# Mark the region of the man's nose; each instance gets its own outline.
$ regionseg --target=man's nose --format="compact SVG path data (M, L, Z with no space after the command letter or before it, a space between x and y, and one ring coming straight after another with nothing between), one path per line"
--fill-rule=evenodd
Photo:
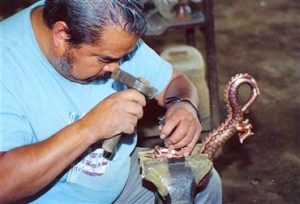
M119 62L115 62L107 64L104 66L104 71L111 72L112 73L116 73L118 71L119 67Z

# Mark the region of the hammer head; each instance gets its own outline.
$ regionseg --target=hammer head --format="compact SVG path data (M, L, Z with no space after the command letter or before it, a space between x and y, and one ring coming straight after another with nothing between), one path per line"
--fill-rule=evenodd
M147 97L147 98L152 99L155 95L157 93L157 89L156 88L151 86L147 81L141 78L134 77L134 76L120 69L118 69L118 71L112 74L112 78L119 82L120 82L125 85L129 88L131 88L135 89Z

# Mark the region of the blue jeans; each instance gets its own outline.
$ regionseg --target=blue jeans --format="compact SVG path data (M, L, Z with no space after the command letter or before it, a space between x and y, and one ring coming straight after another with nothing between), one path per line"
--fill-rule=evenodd
M142 203L149 204L153 204L155 201L155 194L142 186L142 179L140 173L140 168L138 162L137 152L134 152L131 158L132 160L131 170L129 175L128 180L121 194L114 203L117 204L121 204L126 203L131 204L135 203L138 204ZM196 204L222 204L222 186L220 177L216 170L212 169L210 173L208 182L205 185L200 192L196 194L194 202Z

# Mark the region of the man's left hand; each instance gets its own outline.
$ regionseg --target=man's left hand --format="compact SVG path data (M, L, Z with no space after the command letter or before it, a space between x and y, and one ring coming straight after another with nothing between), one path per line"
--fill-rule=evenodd
M169 107L165 115L165 123L160 126L160 138L164 140L167 145L172 149L178 149L182 148L184 156L188 156L192 151L194 147L199 140L200 135L202 127L197 117L197 114L193 107L189 104L181 102L182 103L176 103Z

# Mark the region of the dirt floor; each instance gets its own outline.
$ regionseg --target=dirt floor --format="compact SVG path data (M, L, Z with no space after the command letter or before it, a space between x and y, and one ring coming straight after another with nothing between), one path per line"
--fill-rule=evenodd
M220 89L224 86L230 75L240 72L248 72L256 78L261 91L261 96L250 115L253 122L255 136L250 139L242 147L234 139L225 147L222 155L216 162L216 167L222 176L224 192L224 203L300 203L300 131L299 127L300 111L300 67L299 63L300 55L300 2L296 0L243 1L239 0L228 0L215 3L216 39L218 54Z
M214 1L215 24L220 102L221 116L223 121L226 117L225 105L222 101L224 88L230 77L238 73L249 73L257 80L261 93L260 98L251 110L249 116L255 135L246 141L243 145L239 144L237 138L233 138L225 145L221 154L214 162L215 167L221 175L223 184L223 203L228 204L252 203L293 204L300 204L300 127L299 123L300 117L300 67L299 63L300 55L300 0L226 0L221 1ZM154 39L146 39L149 44L159 52L166 43L171 41L178 43L183 39L183 33L166 33ZM204 48L201 34L197 34L197 48L203 52ZM7 12L2 5L2 12Z
M254 128L255 136L248 140L244 145L240 145L234 139L225 147L222 155L216 162L216 167L222 176L224 192L224 203L300 203L300 130L299 126L300 114L300 67L299 63L300 55L300 0L274 0L264 1L254 0L250 1L232 0L216 1L215 7L216 39L219 70L220 90L222 88L230 76L239 72L248 72L256 78L262 95L250 115Z

